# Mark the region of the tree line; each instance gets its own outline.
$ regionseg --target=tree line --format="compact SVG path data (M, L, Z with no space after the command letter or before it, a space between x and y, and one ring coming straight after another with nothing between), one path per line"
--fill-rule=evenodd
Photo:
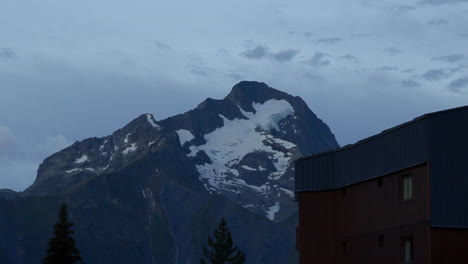
M54 226L53 236L49 239L48 248L46 252L46 256L42 259L42 264L84 264L83 260L74 240L72 226L74 225L68 218L68 213L66 204L62 204L59 211L59 221ZM203 248L203 255L200 260L200 264L244 264L246 259L244 254L233 242L231 233L227 226L227 221L223 217L220 223L213 233L213 238L208 235L207 244Z

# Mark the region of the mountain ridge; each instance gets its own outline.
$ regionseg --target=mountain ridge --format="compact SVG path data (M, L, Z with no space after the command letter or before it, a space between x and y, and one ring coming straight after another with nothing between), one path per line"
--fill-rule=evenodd
M192 263L198 260L206 236L222 217L226 217L240 246L246 248L247 256L253 263L288 263L295 258L294 240L297 205L293 200L293 162L296 158L337 147L336 139L326 124L313 113L302 99L274 89L264 83L243 81L237 84L224 99L206 99L192 110L158 121L150 114L142 114L108 136L84 139L46 158L40 166L35 182L23 192L16 195L26 203L37 204L44 203L43 208L52 208L57 200L69 202L72 216L76 217L78 242L87 258L99 263L124 263L137 255L138 263ZM40 244L47 236L47 230L35 231L34 235L15 226L14 221L19 221L19 215L0 216L0 223L11 228L7 231L0 228L0 262L2 262L2 249L7 251L4 263L27 263L37 255L38 251L29 251L24 255L10 252L26 249L19 244L3 249L1 235L31 237ZM17 211L33 209L13 199L3 200L0 193L0 206L13 207ZM44 212L43 229L50 223L50 209ZM136 246L123 249L120 244ZM35 230L25 224L26 230Z

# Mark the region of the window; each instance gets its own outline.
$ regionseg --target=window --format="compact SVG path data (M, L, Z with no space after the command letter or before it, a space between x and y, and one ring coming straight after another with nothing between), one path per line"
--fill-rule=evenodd
M379 235L378 240L378 246L380 247L384 247L384 235L380 234L382 235Z
M347 243L348 242L344 241L342 243L342 251L343 255L346 253L347 249Z
M400 186L401 186L400 194L400 198L402 201L406 201L411 200L413 195L412 186L412 178L411 174L409 174L401 176L401 182Z
M409 263L414 261L413 254L413 239L411 238L404 238L403 241L403 263Z

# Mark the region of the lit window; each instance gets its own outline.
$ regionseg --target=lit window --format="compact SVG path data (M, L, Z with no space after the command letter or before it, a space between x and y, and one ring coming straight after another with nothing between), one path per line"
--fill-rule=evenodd
M407 238L403 240L403 261L404 263L408 263L413 262L413 241L411 238Z
M401 181L401 200L405 201L413 199L412 198L412 178L410 174L402 176Z

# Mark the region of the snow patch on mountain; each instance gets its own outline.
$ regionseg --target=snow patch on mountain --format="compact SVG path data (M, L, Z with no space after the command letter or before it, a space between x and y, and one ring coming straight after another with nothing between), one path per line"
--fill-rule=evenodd
M127 155L128 153L132 151L132 152L136 150L137 148L136 143L131 143L131 145L122 151L123 156L124 155Z
M294 198L294 192L288 189L282 188L280 188L282 191L292 198Z
M242 165L241 167L246 170L251 171L257 171L257 169L250 167L246 165Z
M80 158L76 159L74 163L76 164L80 164L86 162L88 159L87 155L82 155Z
M180 141L180 145L182 145L186 142L190 141L195 138L194 137L193 135L190 131L183 129L178 129L180 130L176 130L176 132L178 135Z
M235 190L234 186L244 186L252 190L263 193L267 192L270 186L266 185L258 186L247 184L244 180L237 178L239 174L237 166L241 159L247 154L257 152L264 152L270 155L276 170L270 174L269 179L276 180L282 176L286 171L291 160L291 156L289 152L284 153L273 148L271 144L278 144L287 149L295 148L295 144L272 136L266 133L274 129L279 131L278 123L283 119L295 112L293 108L286 100L279 100L271 99L262 104L256 103L251 104L256 112L246 112L240 106L239 108L247 119L236 119L230 120L222 115L218 115L223 119L223 126L205 135L206 144L198 146L189 146L190 152L188 157L194 157L198 151L204 151L212 162L196 166L200 174L200 179L205 185L209 191L216 191L222 189L231 189ZM244 166L243 168L247 170L258 170L250 167Z
M150 114L147 114L146 117L147 117L147 121L154 127L156 128L160 128L160 126L156 124L154 119L153 118Z
M273 206L269 207L267 211L267 217L271 220L273 221L276 213L279 212L280 206L279 202L276 202Z
M95 172L96 170L93 168L73 168L75 169L67 170L64 172L69 173L78 172L76 171L80 172L84 170L91 171L91 172Z
M79 168L75 168L73 169L64 171L67 173L72 173L76 171L81 171L81 169Z
M103 151L104 148L106 143L107 143L107 138L99 148L99 151Z
M131 134L132 133L128 133L125 138L124 141L125 144L128 144L128 140L129 142L128 138Z

